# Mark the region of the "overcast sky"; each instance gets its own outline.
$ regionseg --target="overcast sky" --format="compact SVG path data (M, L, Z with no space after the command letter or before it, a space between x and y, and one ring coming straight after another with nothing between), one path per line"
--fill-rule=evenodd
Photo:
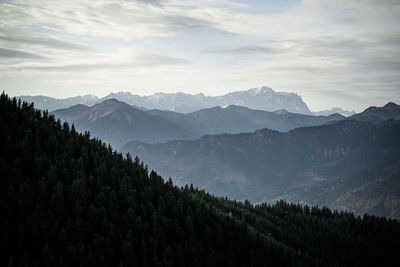
M103 96L111 92L126 91L141 95L166 92L204 93L208 95L220 95L231 91L248 89L265 85L277 91L297 92L313 111L338 106L359 111L371 105L382 105L389 101L400 103L400 0L293 0L287 1L257 0L238 1L224 0L99 0L93 1L55 0L10 1L0 0L0 88L11 95L45 95L59 98L87 94Z

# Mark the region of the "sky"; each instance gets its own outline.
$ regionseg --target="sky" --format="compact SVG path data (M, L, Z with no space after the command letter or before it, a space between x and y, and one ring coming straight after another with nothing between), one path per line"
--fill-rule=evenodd
M339 107L360 112L368 106L381 106L390 101L400 104L400 0L301 0L276 1L268 0L121 0L117 1L107 0L46 0L16 1L0 0L0 89L12 96L25 95L44 95L59 98L89 94L101 97L113 92L126 91L140 95L148 95L159 92L203 93L207 95L221 95L232 91L245 90L256 87L269 86L276 91L295 92L301 96L312 111Z

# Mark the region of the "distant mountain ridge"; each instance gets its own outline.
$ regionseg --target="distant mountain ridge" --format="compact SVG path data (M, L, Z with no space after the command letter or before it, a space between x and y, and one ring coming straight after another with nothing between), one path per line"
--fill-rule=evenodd
M337 113L347 117L351 116L357 113L353 110L349 111L350 110L345 110L339 107L335 107L328 110L324 110L315 112L311 112L315 115L318 116L328 116Z
M149 96L139 96L128 93L117 93L108 95L103 99L114 98L132 105L143 107L149 109L155 109L168 110L183 113L193 112L198 110L218 106L222 106L234 105L243 106L254 109L269 111L275 111L281 109L286 109L291 112L311 115L310 111L299 95L294 93L276 92L270 88L265 86L260 88L253 88L246 91L239 91L233 92L220 96L206 96L203 94L198 94L194 95L182 93L159 93Z
M72 107L51 112L56 117L75 124L78 131L90 131L94 135L112 144L115 148L119 148L129 141L138 141L148 143L154 143L182 139L197 139L204 135L251 132L264 128L285 132L299 127L316 126L326 124L331 124L344 119L348 120L352 119L376 123L389 119L400 119L400 108L395 103L390 103L381 108L373 107L367 109L363 112L347 118L339 114L334 114L327 116L316 116L291 113L283 109L273 112L254 110L244 107L231 105L224 108L216 107L204 109L186 114L171 111L139 109L115 99L109 99L90 107L83 105L77 105Z
M297 113L313 115L300 96L295 93L277 92L267 86L250 89L246 91L239 91L233 92L220 96L206 96L203 94L187 94L179 92L177 93L158 93L147 96L142 96L136 95L126 92L112 93L102 98L90 95L61 99L57 99L41 96L20 96L21 101L34 102L36 107L40 109L47 109L51 111L58 109L70 107L77 104L91 105L102 102L105 100L114 98L118 100L139 108L167 110L183 113L193 112L202 109L218 106L226 106L233 105L244 106L253 109L271 111L285 109L293 113Z
M53 111L54 110L67 108L79 104L89 106L96 104L100 99L96 96L92 95L88 95L72 97L62 99L58 99L46 96L38 95L40 96L18 96L18 98L29 103L34 103L35 108L43 110Z
M332 121L337 121L346 118L339 114L335 114L328 116L316 116L291 113L285 110L280 110L272 112L251 109L241 106L231 105L224 108L219 106L205 109L186 114L177 113L172 111L148 110L148 113L162 117L181 126L200 136L211 134L232 133L252 132L262 128L266 128L284 132L299 127L320 125Z
M180 139L194 139L209 134L252 132L258 129L265 128L281 131L287 131L299 127L318 125L333 121L342 120L344 116L337 114L326 116L316 116L290 113L285 110L273 112L254 110L238 106L229 106L225 108L217 107L209 108L186 114L171 111L153 110L140 110L116 99L108 99L91 107L80 105L51 112L56 117L74 124L79 132L90 131L93 135L111 143L116 149L129 141L134 140L149 143L154 143ZM107 116L112 112L113 116Z

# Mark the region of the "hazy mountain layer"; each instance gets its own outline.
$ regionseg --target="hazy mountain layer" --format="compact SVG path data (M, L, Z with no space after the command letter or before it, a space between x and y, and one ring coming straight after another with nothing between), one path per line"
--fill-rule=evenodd
M217 107L209 108L186 114L183 114L170 111L152 110L147 111L147 112L164 118L200 136L208 134L231 133L251 132L263 128L281 131L287 131L299 127L319 125L332 121L337 121L346 118L339 114L335 114L328 116L315 116L291 113L285 110L271 112L260 110L254 110L244 107L231 105L225 108Z
M112 144L114 148L118 148L123 145L129 140L137 140L149 143L164 142L169 140L195 138L195 135L173 123L160 117L152 115L141 110L135 108L127 104L114 99L110 99L89 107L81 105L74 106L70 108L62 110L57 110L50 113L63 120L74 123L76 130L80 132L90 131L95 136L108 143Z
M295 129L286 133L282 133L265 129L253 133L213 135L192 141L172 141L164 144L148 145L131 141L122 150L138 156L166 177L171 176L176 183L181 185L191 183L215 194L241 200L248 199L254 202L271 201L282 198L292 201L322 205L353 211L358 214L366 212L399 218L400 212L400 174L399 170L400 158L400 121L388 121L378 124L350 120L322 126Z
M98 96L90 95L86 95L84 96L80 96L61 99L58 99L45 96L19 96L20 99L29 103L34 103L36 109L52 111L57 109L61 109L68 108L72 106L80 104L90 106L96 104L99 100Z
M314 114L312 115L321 116L329 116L329 115L337 113L347 117L351 116L357 113L354 110L350 111L349 110L345 110L339 107L335 107L329 110L324 110L315 112L311 112Z
M229 106L225 108L217 107L202 110L187 114L178 113L170 111L152 110L138 110L114 99L104 101L90 108L83 105L79 105L66 109L57 110L52 112L56 117L75 124L79 131L90 131L93 135L97 136L110 143L116 148L132 140L152 143L180 139L195 139L208 134L251 132L263 128L284 131L299 127L318 125L346 118L338 114L327 116L316 116L290 113L285 110L273 112L254 110L237 106ZM123 116L129 116L128 121L124 121ZM104 115L114 112L112 117ZM109 104L113 101L114 105Z

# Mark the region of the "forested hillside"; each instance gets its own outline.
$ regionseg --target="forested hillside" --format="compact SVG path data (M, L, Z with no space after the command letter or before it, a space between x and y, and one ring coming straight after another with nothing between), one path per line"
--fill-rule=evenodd
M390 120L374 124L374 123L351 120L345 120L327 125L299 128L284 133L263 129L250 133L211 135L195 140L183 140L151 145L137 142L129 142L122 150L137 155L152 168L157 170L162 176L169 177L178 185L193 184L214 194L244 201L273 203L281 198L296 203L300 202L354 212L359 215L366 213L400 219L400 138L400 121Z
M398 262L398 252L400 248L400 226L397 221L373 217L355 218L352 214L332 212L326 208L321 209L305 207L279 202L274 206L235 202L224 198L217 198L189 186L182 188L175 187L170 180L166 182L137 159L132 160L130 156L124 157L97 139L91 139L88 133L80 134L75 131L74 127L56 120L46 112L35 110L32 105L11 100L3 93L0 99L0 166L1 170L0 191L0 211L2 215L0 230L1 266L218 266L378 266L395 266Z

